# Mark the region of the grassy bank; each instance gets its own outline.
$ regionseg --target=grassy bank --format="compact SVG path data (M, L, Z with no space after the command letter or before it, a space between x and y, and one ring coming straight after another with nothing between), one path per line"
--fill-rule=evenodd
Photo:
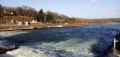
M88 24L77 23L65 25L63 24L57 24L47 25L39 23L35 23L37 24L25 25L0 25L0 31L4 31L13 30L18 30L29 29L33 29L46 28L51 28L62 27L66 27L79 26L87 25Z

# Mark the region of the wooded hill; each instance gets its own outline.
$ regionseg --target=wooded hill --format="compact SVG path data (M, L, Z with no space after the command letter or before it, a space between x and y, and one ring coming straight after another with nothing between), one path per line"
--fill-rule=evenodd
M120 22L120 18L115 18L101 19L91 19L77 18L73 17L75 18L71 17L69 17L63 14L61 14L49 11L49 10L46 12L43 11L43 9L41 9L38 11L33 8L28 6L17 7L13 7L1 6L0 4L0 18L1 20L6 19L6 20L10 18L6 18L5 16L9 16L7 17L12 16L12 18L17 19L19 19L20 15L21 16L22 16L26 17L24 16L28 17L24 19L29 19L30 16L30 19L35 19L39 22L43 22L43 23L47 22L56 23L101 23L116 22ZM18 15L19 17L17 17Z

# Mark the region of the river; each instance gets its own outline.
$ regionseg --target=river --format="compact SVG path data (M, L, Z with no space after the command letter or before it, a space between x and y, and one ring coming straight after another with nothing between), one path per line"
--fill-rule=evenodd
M18 49L11 51L10 51L5 54L0 54L0 57L104 57L104 53L107 48L113 43L113 40L117 33L120 32L120 23L102 23L100 24L91 24L84 26L73 27L59 28L40 29L30 30L24 30L8 31L4 31L0 32L0 47L11 45L18 45L19 47Z

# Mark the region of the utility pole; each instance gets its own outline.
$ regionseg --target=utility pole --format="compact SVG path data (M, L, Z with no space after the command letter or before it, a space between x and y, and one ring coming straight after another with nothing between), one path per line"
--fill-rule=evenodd
M114 45L113 56L114 57L115 53L116 46L116 42L118 42L114 37Z

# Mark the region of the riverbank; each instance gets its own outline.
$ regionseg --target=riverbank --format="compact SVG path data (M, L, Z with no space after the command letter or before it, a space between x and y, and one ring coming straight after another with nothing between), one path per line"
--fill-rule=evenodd
M24 30L35 29L48 28L53 28L66 27L79 26L88 25L86 24L80 23L66 24L53 24L51 25L47 24L47 25L39 23L35 23L37 24L25 25L11 25L7 24L5 25L0 25L0 31L5 31L18 30Z
M120 31L119 34L117 34L115 38L116 40L116 44L115 42L116 45L114 45L114 43L109 47L105 53L105 57L120 57ZM114 46L115 46L115 50L114 51Z

